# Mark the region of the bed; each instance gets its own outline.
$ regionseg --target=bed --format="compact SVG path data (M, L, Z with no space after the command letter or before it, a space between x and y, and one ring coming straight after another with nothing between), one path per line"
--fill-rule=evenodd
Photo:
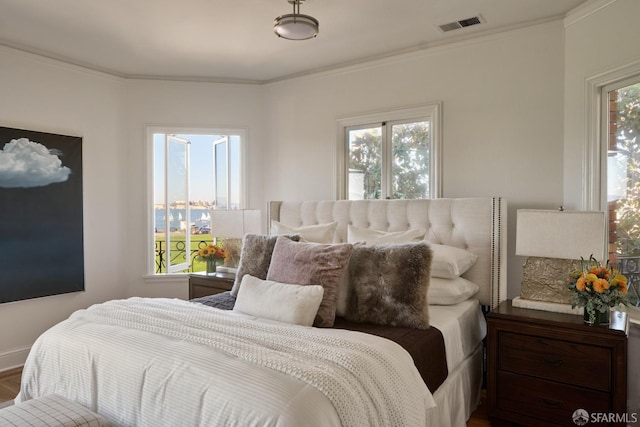
M485 325L480 306L493 307L506 297L505 202L499 198L471 198L461 199L357 201L270 202L268 213L269 235L252 237L258 242L275 242L268 257L248 257L254 247L243 242L240 270L233 294L224 296L232 306L212 307L225 301L191 301L139 298L111 301L81 310L43 334L34 344L24 367L19 402L55 393L79 403L109 419L116 426L234 425L241 426L349 426L353 425L442 426L463 426L480 399ZM472 297L448 294L450 282L475 285ZM418 359L438 361L445 369L420 369ZM474 258L458 271L450 259ZM429 344L415 344L423 333L428 335ZM383 284L372 287L371 273ZM323 283L308 283L320 277Z

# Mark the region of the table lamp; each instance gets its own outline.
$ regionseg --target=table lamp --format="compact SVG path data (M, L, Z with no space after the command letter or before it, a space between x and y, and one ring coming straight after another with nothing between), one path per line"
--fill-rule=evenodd
M261 211L248 209L232 209L226 210L218 209L214 209L210 211L211 223L211 233L216 239L220 238L223 240L222 245L223 249L228 253L223 266L230 268L236 268L239 262L243 236L248 233L261 233L262 228L261 223Z
M601 262L606 263L606 217L604 212L592 211L565 211L561 208L560 210L547 210L521 209L517 211L516 255L528 257L523 267L523 277L520 296L513 299L513 306L558 312L581 314L582 308L572 309L570 303L570 293L567 287L567 279L571 271L581 269L581 259L588 261L590 256Z

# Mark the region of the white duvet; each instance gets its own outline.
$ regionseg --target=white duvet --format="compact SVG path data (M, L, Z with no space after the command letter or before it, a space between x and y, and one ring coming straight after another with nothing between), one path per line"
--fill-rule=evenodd
M430 410L435 406L433 398L414 366L409 354L394 342L371 335L342 330L310 328L260 320L232 312L219 310L179 300L133 298L104 303L77 312L42 335L33 346L24 369L19 401L55 393L74 400L107 417L117 426L153 427L198 426L423 426Z

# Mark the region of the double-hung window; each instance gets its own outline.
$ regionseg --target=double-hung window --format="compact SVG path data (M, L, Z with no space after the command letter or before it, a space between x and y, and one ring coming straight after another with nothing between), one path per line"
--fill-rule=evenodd
M440 103L426 106L357 116L338 120L338 198L351 200L364 199L422 199L438 197L440 192L439 183Z
M601 210L608 213L608 261L628 277L628 296L632 307L628 308L632 321L640 322L640 234L638 227L640 206L637 201L640 194L640 141L638 137L640 130L640 65L637 61L610 71L587 78L585 100L587 105L586 148L584 162L584 208L592 210Z
M606 181L606 202L609 219L609 261L617 265L621 272L629 277L629 299L633 305L640 307L640 160L640 76L636 75L628 79L612 83L602 88L602 115L604 119L602 141L604 157L603 168L606 172L603 177Z
M198 248L212 242L210 216L211 209L244 209L246 192L243 186L243 161L242 150L246 132L242 130L222 129L149 128L147 133L150 146L153 181L151 215L152 219L150 233L153 237L149 249L149 270L150 274L181 273L203 270L205 265L195 259Z

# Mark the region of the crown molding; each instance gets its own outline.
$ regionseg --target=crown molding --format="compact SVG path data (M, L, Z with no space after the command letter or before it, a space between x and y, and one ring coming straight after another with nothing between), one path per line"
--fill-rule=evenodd
M269 79L260 80L199 76L151 75L139 75L127 74L88 63L72 60L72 59L0 39L0 48L4 47L22 53L39 57L63 65L69 66L76 70L83 70L122 79L131 80L190 82L253 85L263 85L312 76L325 76L329 74L340 74L383 64L406 60L411 58L439 52L444 50L458 48L479 43L483 43L496 37L501 37L511 32L562 20L567 21L567 15L560 15L532 21L526 21L510 25L484 30L475 30L434 42L427 43L347 62L338 63L322 67ZM593 11L589 7L590 14L616 0L593 0L584 5L600 4ZM582 8L583 4L570 13Z
M438 53L452 49L458 49L485 43L506 37L512 32L524 30L549 24L557 23L561 24L565 16L561 15L533 21L529 21L487 30L476 31L435 42L420 45L375 56L369 57L294 74L284 76L265 81L265 84L280 82L300 78L308 78L323 77L344 74L381 66L398 63Z
M46 52L40 51L23 46L10 43L4 40L0 40L0 51L4 51L8 54L13 55L20 56L31 60L38 61L77 72L91 75L113 80L122 80L125 76L116 72L97 68L86 64L76 63L76 62L51 55Z
M574 24L596 13L612 4L618 0L590 0L568 12L564 20L565 28Z

